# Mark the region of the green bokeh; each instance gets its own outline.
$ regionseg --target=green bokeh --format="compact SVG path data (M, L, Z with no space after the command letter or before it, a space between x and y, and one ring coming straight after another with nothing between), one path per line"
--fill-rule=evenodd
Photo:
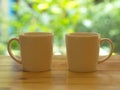
M64 39L65 33L76 32L81 32L85 31L90 32L97 32L101 34L101 37L105 38L103 37L109 38L113 41L115 48L114 52L119 53L120 53L120 7L119 2L120 4L120 0L73 0L19 0L19 2L16 2L14 5L14 10L16 11L16 15L12 18L7 19L9 20L0 19L0 23L6 23L8 27L11 26L14 28L12 34L5 34L4 36L4 33L8 33L7 30L9 28L3 27L3 29L0 38L4 38L4 42L3 40L1 43L6 45L8 40L13 37L15 37L24 32L34 32L32 31L41 32L50 32L54 33L54 45L58 47L60 52L63 53L62 50L62 49L65 45L65 43ZM0 49L3 50L4 53L4 49ZM4 31L5 29L6 31L6 32ZM5 46L3 45L2 45L3 47Z

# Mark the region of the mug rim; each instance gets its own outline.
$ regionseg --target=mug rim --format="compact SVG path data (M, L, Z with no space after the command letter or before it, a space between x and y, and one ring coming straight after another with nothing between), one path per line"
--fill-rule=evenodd
M49 32L26 32L22 34L19 36L30 37L35 37L48 36L53 36L53 34Z
M100 37L100 34L95 32L72 32L74 33L70 33L66 34L66 36L71 37Z

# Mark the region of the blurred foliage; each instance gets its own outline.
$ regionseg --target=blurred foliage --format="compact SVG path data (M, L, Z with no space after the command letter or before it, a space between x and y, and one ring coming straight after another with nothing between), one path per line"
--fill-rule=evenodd
M84 31L91 32L97 32L101 34L101 38L102 37L110 38L113 42L115 47L115 52L120 53L120 7L119 2L120 4L120 0L17 0L15 1L17 2L13 3L14 15L10 16L7 22L7 23L9 27L5 29L10 29L6 38L6 40L3 36L2 34L0 38L4 38L6 41L3 42L6 43L7 40L12 37L15 37L24 32L34 32L32 31L41 32L53 32L54 34L55 42L54 40L55 46L57 46L61 53L64 53L63 50L64 43L65 37L64 38L65 33L76 32L86 32ZM15 46L16 45L17 47L17 44L13 45ZM4 33L4 32L5 31L1 32Z

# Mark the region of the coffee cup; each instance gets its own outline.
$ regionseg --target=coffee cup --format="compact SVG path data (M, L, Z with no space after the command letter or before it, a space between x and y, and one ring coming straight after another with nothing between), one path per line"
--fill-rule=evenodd
M9 40L8 45L8 52L12 59L21 64L22 64L24 72L25 71L34 71L32 72L46 71L51 69L51 63L53 52L53 37L52 33L42 32L27 32L29 33L24 33L20 35L19 34L19 38L13 38ZM13 41L19 42L18 43L20 46L20 53L21 53L19 58L17 57L13 54L11 46Z
M101 63L109 59L112 54L113 50L113 45L112 41L108 38L101 38L99 33L89 32L78 32L76 33L72 33L66 34L66 47L67 55L68 63L68 67L70 71L79 72L91 72L96 71L96 68L97 64ZM101 59L98 58L100 57L99 54L100 45L104 42L105 42L109 43L110 47L110 51L108 55Z

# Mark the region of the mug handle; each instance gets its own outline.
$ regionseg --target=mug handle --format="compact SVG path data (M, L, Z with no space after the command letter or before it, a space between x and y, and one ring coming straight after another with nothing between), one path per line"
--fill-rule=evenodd
M103 62L107 60L108 60L108 57L109 59L112 54L114 46L113 45L113 44L111 40L107 38L104 38L100 40L100 45L104 42L108 42L110 45L110 52L106 57L101 60L98 61L98 64Z
M11 44L13 41L17 41L19 44L19 39L15 38L13 38L9 40L7 48L8 50L9 55L14 59L12 60L14 60L19 63L22 64L22 60L19 58L14 56L14 54L12 52L11 48Z

